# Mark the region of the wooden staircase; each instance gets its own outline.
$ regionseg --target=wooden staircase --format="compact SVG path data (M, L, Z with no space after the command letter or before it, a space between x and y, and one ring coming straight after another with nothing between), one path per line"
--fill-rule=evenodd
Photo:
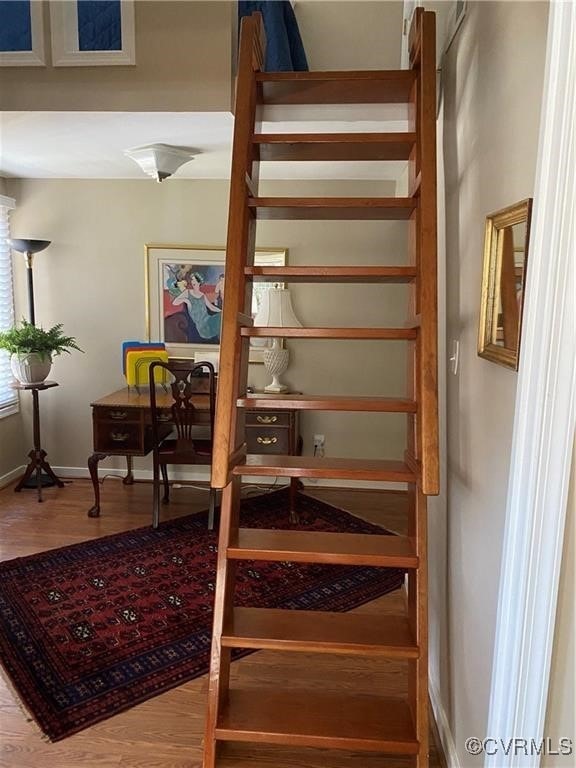
M226 263L226 301L224 306L212 483L223 492L203 768L214 768L218 743L229 741L353 750L412 756L416 768L428 766L427 593L426 496L438 494L436 241L435 80L435 15L417 8L410 35L411 69L403 71L262 73L264 38L260 15L244 18L241 31ZM406 398L296 395L283 399L246 397L249 343L252 337L401 340L409 346L409 389ZM405 482L409 501L408 536L392 536L244 529L240 528L240 478L249 475ZM236 563L242 559L406 568L407 574L406 614L391 616L240 608L233 605ZM243 411L248 407L406 414L408 425L407 447L403 461L246 455ZM292 282L409 283L412 306L405 326L397 328L254 328L249 312L252 282L258 280ZM253 266L256 219L409 220L409 254L406 266ZM229 685L231 650L236 648L348 655L406 660L409 669L407 690L402 697L336 695L316 691L290 692L281 678L273 690L238 689ZM304 160L408 160L409 198L264 198L258 196L258 162ZM256 134L256 107L263 105L392 103L408 104L410 131L403 133Z

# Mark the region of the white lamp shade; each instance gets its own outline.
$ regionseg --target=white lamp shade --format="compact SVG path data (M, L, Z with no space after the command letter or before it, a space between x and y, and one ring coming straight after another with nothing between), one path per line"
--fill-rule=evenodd
M198 150L194 150L172 146L164 144L153 144L125 150L124 154L136 162L142 169L147 174L160 181L174 174L176 170L186 163L193 159L195 154L199 154Z
M302 325L296 316L292 305L291 296L288 289L272 288L263 293L260 307L254 321L254 326L271 327L302 327Z

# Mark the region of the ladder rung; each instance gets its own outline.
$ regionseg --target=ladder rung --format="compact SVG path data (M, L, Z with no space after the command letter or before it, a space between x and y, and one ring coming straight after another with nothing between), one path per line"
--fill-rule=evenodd
M313 611L289 610L235 607L229 624L224 630L221 643L224 647L328 653L336 653L393 658L418 658L419 653L407 617L402 615L383 615Z
M415 401L402 398L368 397L284 395L280 397L272 395L243 397L237 400L237 406L247 408L269 409L278 410L287 409L310 410L348 411L357 411L399 413L416 413L417 405Z
M415 70L373 71L308 72L272 73L256 73L256 80L262 89L262 104L341 104L376 103L409 103L416 76Z
M414 474L407 464L401 461L389 460L372 460L341 458L321 458L306 456L277 456L265 454L248 454L244 463L237 464L233 469L233 475L254 475L296 477L307 477L366 480L414 483L416 478Z
M415 734L409 707L403 699L343 694L338 695L314 691L247 689L231 689L215 730L216 739L226 741L246 741L261 743L380 752L396 754L417 754L419 746Z
M290 198L286 197L272 198L248 197L248 207L254 210L257 219L294 220L407 220L418 206L418 199L396 197L384 198L363 198L359 197L343 198L336 197L318 198Z
M412 266L367 266L363 267L337 266L269 267L255 266L245 267L245 275L256 280L273 282L280 281L311 283L321 282L394 283L410 283L416 278L417 270Z
M315 134L311 133L297 134L257 134L252 138L257 149L260 161L387 161L408 160L416 140L416 133L335 133Z
M240 331L243 336L266 338L282 337L286 338L331 339L378 340L415 340L417 336L417 329L405 328L320 328L302 327L294 328L256 326L251 328L241 328Z
M255 529L239 528L236 541L228 547L227 555L230 560L263 560L383 567L413 569L418 567L418 558L415 552L413 542L410 538L393 535L361 534L346 533Z

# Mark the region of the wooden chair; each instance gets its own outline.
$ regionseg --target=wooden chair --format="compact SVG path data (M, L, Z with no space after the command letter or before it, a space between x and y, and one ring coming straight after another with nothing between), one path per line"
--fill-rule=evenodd
M163 480L164 488L163 504L169 502L168 464L201 465L211 464L212 456L215 407L215 375L214 366L208 362L179 361L153 362L149 369L150 398L153 450L153 529L158 527L160 515L160 472ZM212 530L214 525L215 489L210 488L208 529ZM172 396L170 403L158 390L158 369L163 369L164 390ZM208 402L208 409L200 402L205 398Z

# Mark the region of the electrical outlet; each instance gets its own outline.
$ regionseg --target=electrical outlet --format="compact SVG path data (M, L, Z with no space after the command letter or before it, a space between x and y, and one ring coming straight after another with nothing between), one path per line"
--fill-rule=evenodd
M325 455L325 436L321 434L314 434L314 453L313 455L317 458L323 458Z

